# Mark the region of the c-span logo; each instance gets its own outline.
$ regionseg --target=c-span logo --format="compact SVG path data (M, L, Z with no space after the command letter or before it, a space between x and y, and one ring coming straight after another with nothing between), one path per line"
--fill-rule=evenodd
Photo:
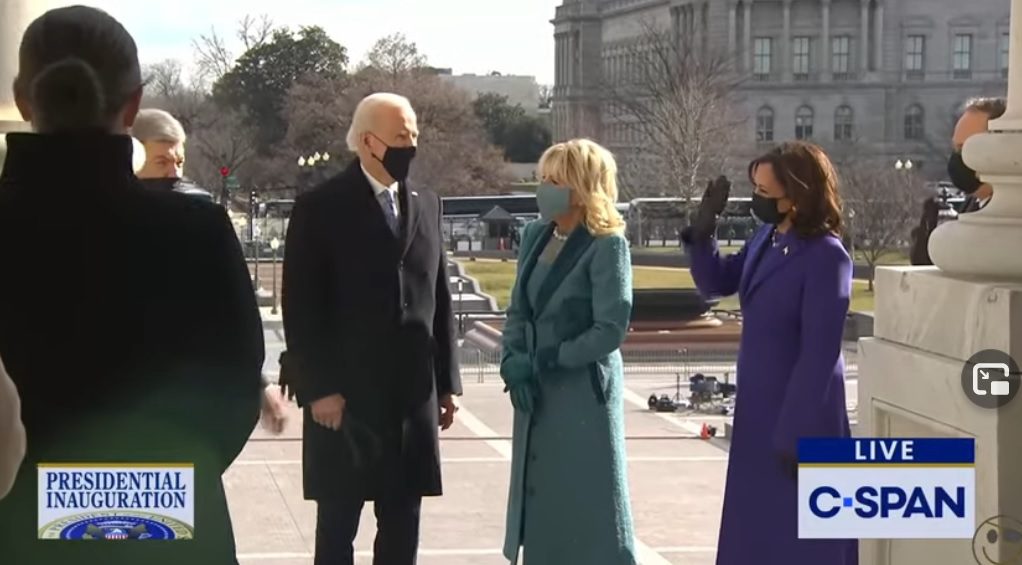
M38 515L39 539L82 540L169 540L193 539L194 531L194 470L191 464L125 465L107 464L39 464L38 469Z
M804 439L799 442L798 494L799 498L799 538L824 539L973 539L975 532L975 445L973 439L950 438L903 439L891 438L852 438L846 439Z

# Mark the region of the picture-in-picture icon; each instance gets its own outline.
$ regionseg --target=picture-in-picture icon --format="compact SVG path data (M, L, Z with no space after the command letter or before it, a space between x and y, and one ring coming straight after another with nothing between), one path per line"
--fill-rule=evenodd
M972 355L963 366L961 373L961 384L964 394L972 403L981 408L996 409L1005 406L1013 400L1021 388L1019 365L1009 354L998 350L987 349Z
M976 363L973 368L973 392L977 395L984 396L988 394L995 396L1010 396L1010 383L1008 379L1010 374L1010 367L1005 363Z

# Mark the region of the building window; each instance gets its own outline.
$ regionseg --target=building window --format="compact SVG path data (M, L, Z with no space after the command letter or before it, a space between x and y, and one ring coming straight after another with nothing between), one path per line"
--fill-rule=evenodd
M924 123L924 112L922 107L917 104L907 107L904 120L904 136L906 140L922 140L925 134Z
M769 77L771 70L772 44L772 38L764 38L760 37L755 39L754 44L754 67L753 72L757 79L764 80Z
M844 105L837 108L835 112L834 135L835 141L848 142L852 141L853 133L853 110L848 106Z
M970 34L955 34L953 41L953 77L957 79L964 79L971 78L971 66L972 42L973 36Z
M814 114L812 109L807 106L802 106L796 111L795 126L795 138L801 140L807 140L812 138L813 134L813 126Z
M1009 60L1009 52L1010 38L1009 33L1000 33L999 40L999 65L1002 77L1007 78L1008 76Z
M808 80L810 69L810 37L795 37L793 40L792 51L793 55L792 66L795 80Z
M758 110L756 120L756 142L772 142L774 139L774 111L768 107L763 107Z
M907 78L920 79L924 76L924 71L925 36L919 35L911 35L906 38L905 45L905 70Z
M832 71L835 80L844 80L849 78L850 66L850 48L851 40L850 36L837 36L832 39Z

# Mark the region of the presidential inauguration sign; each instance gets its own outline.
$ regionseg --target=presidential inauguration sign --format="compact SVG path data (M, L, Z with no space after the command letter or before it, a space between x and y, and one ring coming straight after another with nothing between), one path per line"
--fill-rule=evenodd
M826 539L972 539L975 533L975 445L973 439L947 438L905 439L891 438L850 438L846 439L803 439L799 444L798 494L799 498L799 538Z
M194 527L194 470L192 464L157 464L135 465L99 464L39 464L38 469L38 517L39 539L62 540L171 540L192 539Z

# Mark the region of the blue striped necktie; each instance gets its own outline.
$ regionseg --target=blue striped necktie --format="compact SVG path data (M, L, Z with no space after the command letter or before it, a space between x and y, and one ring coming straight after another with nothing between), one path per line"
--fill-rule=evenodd
M399 235L399 223L394 210L394 198L391 190L384 190L381 194L382 204L384 215L388 225L395 236Z

